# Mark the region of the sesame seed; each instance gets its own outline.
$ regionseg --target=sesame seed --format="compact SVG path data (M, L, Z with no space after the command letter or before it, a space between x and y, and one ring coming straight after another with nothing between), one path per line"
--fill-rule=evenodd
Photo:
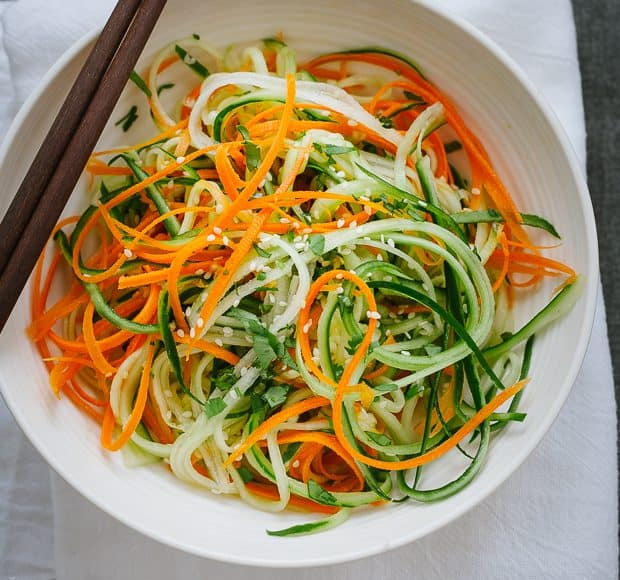
M320 350L316 347L312 350L313 357L319 358L320 356Z
M290 223L290 220L288 218L284 217L279 219L280 223L285 224L286 224Z
M359 196L360 201L370 201L370 199L369 197L365 195L360 195L362 196Z
M383 261L383 256L381 254L377 254L376 258L378 262L379 261Z
M188 53L187 53L184 58L184 63L189 64L187 65L192 65L196 63L196 59Z
M199 328L203 328L204 326L204 319L200 317L199 317L196 322L196 326Z
M368 310L366 314L368 319L380 320L381 318L380 312Z
M276 300L275 296L271 293L270 293L268 297L268 299L271 304L275 304Z
M472 188L471 192L472 194L472 195L476 196L480 195L481 192L479 188Z
M335 277L337 278L335 279L343 279L343 277L344 277L342 273L338 273Z
M177 334L179 338L183 338L185 335L185 333L183 329L178 329L177 332Z
M294 468L298 468L300 465L300 464L299 460L295 460L292 464L293 469Z
M344 171L340 170L335 173L337 177L341 178L345 178L346 177L346 173Z
M358 122L352 119L350 119L347 121L347 125L351 127L354 127L358 125Z
M281 307L285 307L287 306L287 302L283 301L279 301L278 304Z
M217 205L216 203L216 210L215 210L217 214L221 214L223 212L224 208L223 204L218 203Z
M400 353L401 355L406 356L411 356L411 353L409 351L405 350L401 350Z
M354 229L358 226L357 221L353 220L354 221L350 222L349 227L350 229Z
M213 232L217 235L221 235L222 233L222 229L220 227L216 226L213 228Z
M214 234L209 234L206 239L208 241L206 242L211 242L215 241L216 237Z
M393 239L389 238L387 241L387 245L393 248L395 247L395 243Z
M234 300L233 305L236 307L238 307L240 303L240 299L238 298Z
M179 164L183 164L185 161L185 157L181 156L180 156L176 158L176 162Z
M200 268L195 271L195 273L196 275L201 276L205 273L204 269Z
M345 220L342 218L341 218L337 220L337 228L342 228L345 224Z
M123 252L126 258L131 258L133 257L133 253L130 249L126 248L125 248Z
M336 294L340 294L339 295L344 293L344 288L342 286L338 286L336 290Z
M221 339L217 338L216 337L215 341L214 341L217 346L222 347L223 347L223 341Z
M297 230L298 229L301 227L299 222L294 221L292 224L293 229Z
M191 307L188 306L185 310L185 314L187 318L188 317L191 315Z
M234 331L232 331L234 330L230 327L227 326L222 328L222 332L224 336L228 337L232 336Z
M313 323L312 319L309 319L305 324L302 329L304 334L308 334Z
M226 236L224 236L223 235L222 240L223 245L228 246L230 242L229 238Z
M189 335L191 339L195 338L196 334L195 328L193 326L190 330Z

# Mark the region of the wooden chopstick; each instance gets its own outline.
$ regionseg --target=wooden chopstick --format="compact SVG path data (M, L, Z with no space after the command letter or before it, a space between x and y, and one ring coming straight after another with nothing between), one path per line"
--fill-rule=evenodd
M17 233L13 232L13 221L10 215L1 223L0 238L10 235L17 237L18 241L0 273L0 331L2 330L37 260L64 208L116 104L143 49L165 5L167 0L142 0L120 43L78 123L75 132L63 143L55 141L47 144L61 150L61 155L55 168L43 188L34 188L27 183L23 190L27 196L36 196L36 202L28 202L23 205L35 208L24 226ZM42 146L40 153L43 157L56 154L52 151L44 151ZM36 168L32 166L24 181L28 182ZM120 0L122 4L133 0Z
M135 16L142 0L123 0L118 2L68 94L37 154L28 173L22 182L0 226L0 273L4 269L40 199L62 156L66 145L75 131L115 54L121 41Z

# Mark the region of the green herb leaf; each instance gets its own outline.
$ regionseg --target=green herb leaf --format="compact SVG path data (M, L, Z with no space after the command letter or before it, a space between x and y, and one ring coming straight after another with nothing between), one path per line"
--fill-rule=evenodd
M337 501L334 495L324 489L317 483L313 480L309 480L307 485L308 489L308 494L310 498L319 503L326 505L337 505Z
M200 40L200 35L196 33L193 33L192 36L195 40Z
M218 389L222 392L227 392L238 380L233 367L228 367L212 374L212 387Z
M157 92L158 96L162 94L161 93L167 90L171 89L176 85L173 83L166 83L161 85L157 88Z
M138 118L137 110L137 106L134 105L125 116L115 123L115 127L121 125L123 132L127 132L129 129Z
M205 410L208 418L210 418L217 415L226 409L226 404L221 396L216 398L210 399L205 403Z
M289 390L286 386L278 385L269 388L263 395L263 397L267 403L272 409L278 406L283 404L286 400Z
M261 248L258 244L254 243L253 246L257 254L261 257L265 258L269 258L271 255L270 253Z
M179 45L175 45L175 51L183 63L185 64L200 76L204 78L210 75L209 70L194 57Z
M391 118L383 116L380 116L378 119L384 128L393 128L394 126L393 120Z
M462 149L462 144L458 141L454 140L444 144L444 148L446 153L452 153L461 149Z
M130 75L130 79L146 96L150 98L153 94L142 77L141 77L134 69Z
M309 238L309 248L315 255L319 256L323 255L325 246L325 239L324 235L320 234L316 234Z

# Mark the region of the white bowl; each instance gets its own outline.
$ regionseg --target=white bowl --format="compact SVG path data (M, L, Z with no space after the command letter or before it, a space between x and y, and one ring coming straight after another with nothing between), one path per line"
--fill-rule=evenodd
M183 484L159 466L134 469L125 467L120 457L101 450L97 428L66 400L58 402L49 389L46 371L24 332L28 319L28 289L24 292L0 339L0 381L4 398L24 432L53 468L89 500L124 523L159 541L192 553L230 562L269 566L306 566L340 562L375 554L415 540L452 521L486 497L520 465L548 430L568 395L584 356L593 320L598 272L596 233L590 199L575 156L558 121L516 65L478 31L427 3L394 0L388 2L315 0L302 5L291 1L231 2L224 0L170 0L144 55L144 63L165 43L198 31L216 47L284 32L291 45L307 56L336 49L374 45L392 48L416 59L430 78L456 102L467 122L482 139L498 171L523 210L548 217L565 236L563 245L553 253L585 276L586 285L578 307L542 334L537 343L531 369L532 380L525 392L522 406L529 413L525 423L512 425L493 441L486 464L474 482L458 495L435 504L423 505L412 502L362 511L341 526L323 534L294 539L267 537L265 528L276 529L304 519L303 514L267 514L255 510L234 499L219 497ZM95 35L91 34L71 48L48 74L16 118L0 154L0 202L5 208L27 169L65 93L85 57ZM517 320L525 321L550 298L551 284L518 305ZM67 211L75 212L86 205L84 184L77 188ZM113 119L124 115L130 101L124 96ZM117 132L110 131L102 137L102 145L110 145ZM452 465L443 465L438 476L449 474Z

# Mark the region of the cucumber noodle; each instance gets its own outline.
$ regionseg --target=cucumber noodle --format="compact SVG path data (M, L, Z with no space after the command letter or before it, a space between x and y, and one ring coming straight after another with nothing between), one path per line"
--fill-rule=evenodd
M325 519L269 533L276 535L301 535L328 529L346 520L352 508L393 500L435 501L456 493L475 477L491 447L491 434L526 416L518 410L519 392L504 411L497 409L496 395L527 376L534 335L570 308L578 296L577 278L569 267L546 257L523 236L524 226L540 228L557 237L554 227L539 216L510 217L493 194L503 190L478 143L447 103L406 58L375 48L326 56L299 67L294 51L278 39L267 39L255 45L229 47L222 55L195 35L165 48L154 60L143 81L134 75L161 135L146 143L94 155L88 167L96 202L78 219L70 236L60 229L54 238L76 281L58 303L48 306L44 281L37 285L31 335L49 364L51 385L102 424L102 445L111 450L121 449L130 466L164 461L177 478L217 494L233 494L259 509L278 512L290 505L331 515ZM565 276L561 291L527 324L516 331L510 307L544 276ZM423 464L441 461L446 444L467 459L469 465L443 486L424 487ZM61 280L57 264L47 271L48 281ZM121 130L132 131L127 116ZM475 433L467 444L464 431Z

